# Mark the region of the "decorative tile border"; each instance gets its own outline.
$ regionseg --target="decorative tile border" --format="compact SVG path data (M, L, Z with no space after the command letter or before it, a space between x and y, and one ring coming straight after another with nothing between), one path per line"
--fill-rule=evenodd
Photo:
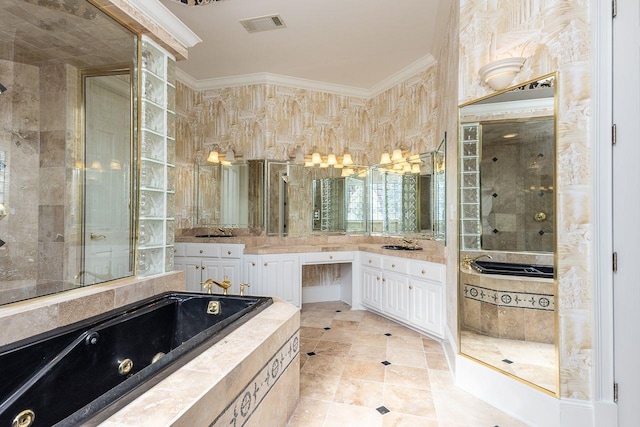
M521 308L548 311L555 311L555 296L551 294L532 293L511 291L501 291L482 287L469 284L465 284L463 292L465 298L503 307Z
M242 427L248 421L253 413L299 353L299 331L296 331L292 337L287 341L261 369L246 386L231 402L225 409L209 426L221 426Z

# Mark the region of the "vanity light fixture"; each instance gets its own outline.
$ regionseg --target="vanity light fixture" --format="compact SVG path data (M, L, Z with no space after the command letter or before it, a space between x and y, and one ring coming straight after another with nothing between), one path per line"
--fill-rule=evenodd
M391 156L391 160L392 162L396 162L404 160L401 149L394 149L392 154Z
M384 152L381 156L380 163L382 165L386 165L391 163L391 158L389 153L388 152Z
M207 162L212 163L219 163L220 161L218 152L212 150L211 152L210 150L207 160Z
M235 154L232 148L229 148L227 152L226 151L225 159L226 161L231 162L235 161Z
M331 153L330 153L327 158L327 164L330 166L334 166L337 164L337 160L335 154Z
M110 163L110 169L113 170L121 170L121 164L119 160L115 159L113 159Z
M353 162L352 157L349 153L345 153L342 160L342 163L344 166L353 165Z
M521 57L512 57L494 61L480 68L479 73L483 82L487 84L496 91L504 89L509 86L509 85L517 74L521 69L526 59Z
M311 163L315 165L318 165L322 163L322 158L320 154L317 151L312 154Z

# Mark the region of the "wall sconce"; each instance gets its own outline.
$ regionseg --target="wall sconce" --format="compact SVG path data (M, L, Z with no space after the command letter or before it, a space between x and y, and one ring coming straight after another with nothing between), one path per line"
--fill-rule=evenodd
M351 156L349 153L345 153L343 157L342 164L346 166L351 165L353 165L353 161Z
M235 161L235 154L233 149L231 148L230 147L226 153L225 158L226 161L231 162Z
M521 57L512 57L494 61L480 68L479 73L484 83L488 84L493 89L497 91L504 89L512 82L514 78L521 69L526 59Z

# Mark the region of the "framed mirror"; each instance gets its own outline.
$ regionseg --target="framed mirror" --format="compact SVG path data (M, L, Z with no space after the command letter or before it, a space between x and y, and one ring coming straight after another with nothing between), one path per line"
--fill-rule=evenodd
M459 110L459 175L460 248L459 295L459 349L462 354L554 395L558 394L557 325L555 298L557 286L555 273L556 233L555 161L556 109L557 75L551 74L461 106Z
M243 228L263 227L264 221L264 160L243 160L227 165L220 163L196 164L194 170L195 177L196 225L200 227Z

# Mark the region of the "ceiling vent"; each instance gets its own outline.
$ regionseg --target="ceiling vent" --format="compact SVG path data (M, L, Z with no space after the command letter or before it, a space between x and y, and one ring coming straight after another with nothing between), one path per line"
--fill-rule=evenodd
M280 28L284 28L286 26L283 21L279 14L274 14L276 15L271 15L259 17L240 20L240 22L249 33L271 30Z

